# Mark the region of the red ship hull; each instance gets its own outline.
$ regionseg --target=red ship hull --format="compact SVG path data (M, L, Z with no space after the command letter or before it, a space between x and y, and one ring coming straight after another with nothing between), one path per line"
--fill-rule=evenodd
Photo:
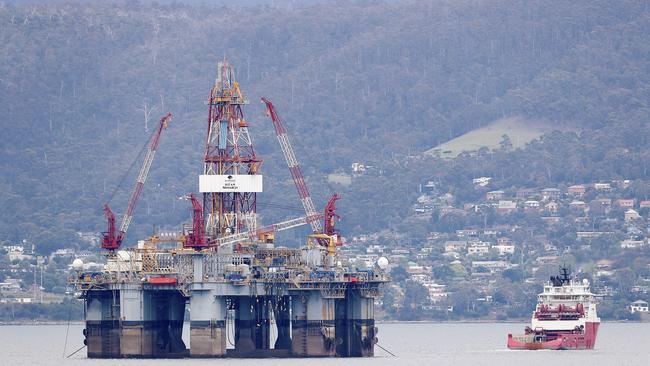
M508 341L507 345L509 349L528 350L548 349L557 350L590 349L594 348L597 334L600 323L590 322L586 322L584 332L560 331L543 331L543 341L522 341L517 339L511 334L508 335Z

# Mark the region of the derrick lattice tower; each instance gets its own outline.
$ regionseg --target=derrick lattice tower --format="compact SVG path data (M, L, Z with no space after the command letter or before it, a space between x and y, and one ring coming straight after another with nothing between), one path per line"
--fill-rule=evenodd
M256 155L248 129L248 123L244 118L242 106L249 103L241 92L235 77L234 68L225 60L218 63L217 77L208 99L208 126L204 162L204 171L200 178L200 190L203 195L203 204L206 240L210 241L228 235L256 229L256 193L262 192L262 176L257 173L262 160Z

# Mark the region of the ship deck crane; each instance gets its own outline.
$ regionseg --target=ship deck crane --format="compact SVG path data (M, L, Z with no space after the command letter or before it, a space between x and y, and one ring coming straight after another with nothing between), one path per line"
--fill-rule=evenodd
M172 118L172 114L168 113L160 119L158 127L151 136L148 150L144 160L129 201L127 208L120 225L119 232L116 232L115 221L115 216L108 204L104 204L104 213L108 223L107 231L102 233L102 248L112 251L119 248L126 234L130 224L141 193L145 183L157 149L161 135L163 130L167 128L169 122Z

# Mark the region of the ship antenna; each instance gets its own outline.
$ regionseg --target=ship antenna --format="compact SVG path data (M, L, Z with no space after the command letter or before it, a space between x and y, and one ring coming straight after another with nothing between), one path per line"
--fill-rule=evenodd
M560 267L561 275L562 275L561 279L563 283L570 283L570 272L569 267L565 264L567 263L563 263Z

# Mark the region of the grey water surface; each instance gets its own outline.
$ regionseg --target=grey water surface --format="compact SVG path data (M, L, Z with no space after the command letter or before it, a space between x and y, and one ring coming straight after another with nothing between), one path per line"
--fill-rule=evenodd
M502 323L393 323L379 325L379 344L396 355L396 358L376 347L375 358L333 359L179 359L166 360L118 359L86 359L85 349L70 358L63 358L64 347L67 356L82 345L83 337L81 333L83 326L79 324L70 325L66 344L66 325L36 325L0 326L0 365L14 366L25 365L67 366L104 365L159 365L192 366L198 365L237 366L249 365L262 366L312 366L367 365L379 366L390 365L415 365L419 366L436 365L471 366L478 365L514 365L521 366L544 365L548 366L581 365L595 366L600 365L650 365L650 323L601 323L595 350L573 351L511 351L506 348L507 332L520 333L526 324Z

